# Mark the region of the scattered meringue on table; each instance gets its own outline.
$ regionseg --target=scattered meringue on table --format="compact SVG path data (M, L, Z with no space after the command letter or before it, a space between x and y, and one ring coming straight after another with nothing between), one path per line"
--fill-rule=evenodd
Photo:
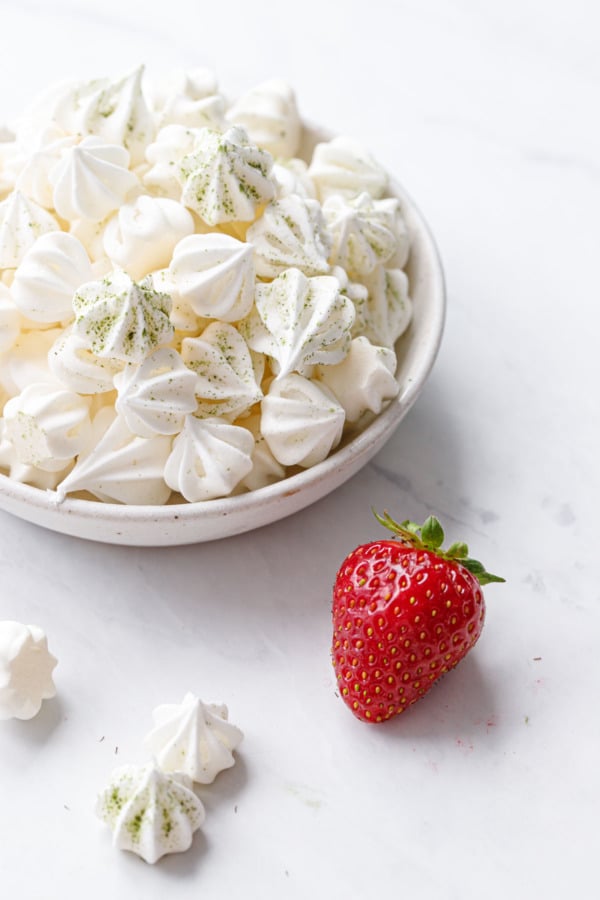
M41 628L33 625L27 626L17 621L0 621L0 720L14 718L25 720L33 718L40 710L43 700L55 697L56 691L52 676L57 660L48 650L47 639Z
M153 754L157 764L165 772L184 772L196 783L211 784L220 772L233 766L235 762L233 754L243 739L241 730L228 721L228 708L223 704L205 704L192 693L187 693L180 704L159 706L153 711L154 727L144 740L145 747Z
M133 852L152 865L166 854L183 852L191 846L194 832L201 826L205 818L204 806L194 792L191 779L183 772L165 773L152 762L142 766L128 764L115 769L111 774L108 785L97 798L96 813L112 829L114 847Z
M206 500L257 489L324 460L344 439L360 430L399 393L394 344L409 326L413 309L405 267L411 244L400 201L390 193L388 174L358 141L342 136L318 144L307 159L298 158L307 135L291 87L279 79L268 80L231 101L220 92L214 75L203 69L178 73L149 89L142 66L118 79L105 78L58 87L43 104L33 104L2 137L0 160L0 474L54 492L58 503L70 495L116 503L143 504Z
M194 790L193 784L210 785L220 772L235 765L234 752L244 738L241 730L228 721L228 710L224 704L204 704L195 694L187 693L180 704L158 706L153 713L155 726L144 740L144 745L153 755L153 761L142 765L125 765L113 770L107 785L96 798L96 814L112 829L114 847L134 852L152 865L166 854L185 851L191 846L194 832L203 824L205 817L204 806Z

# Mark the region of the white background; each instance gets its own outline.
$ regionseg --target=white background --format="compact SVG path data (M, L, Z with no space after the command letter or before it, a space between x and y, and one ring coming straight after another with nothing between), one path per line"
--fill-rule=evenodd
M250 534L196 547L150 550L110 547L63 537L0 513L0 617L41 624L56 655L57 696L34 721L0 723L0 895L18 900L163 898L360 900L386 895L424 900L595 897L599 791L598 638L600 591L597 573L600 185L600 14L595 2L420 0L269 3L110 0L39 2L0 2L0 118L10 119L40 88L60 78L121 73L145 60L150 74L199 65L215 67L224 90L231 95L276 74L292 82L305 117L362 139L414 196L436 234L447 274L450 308L442 350L426 390L381 454L346 486L296 516ZM331 585L340 562L354 546L382 533L370 515L371 504L419 521L432 511L443 519L450 539L463 539L508 584L486 588L488 623L474 652L409 713L382 727L362 725L339 702L329 661ZM156 704L179 701L188 690L229 705L231 719L246 732L237 765L202 794L209 815L190 852L151 865L111 847L109 831L93 814L94 798L116 764L145 760L141 744Z

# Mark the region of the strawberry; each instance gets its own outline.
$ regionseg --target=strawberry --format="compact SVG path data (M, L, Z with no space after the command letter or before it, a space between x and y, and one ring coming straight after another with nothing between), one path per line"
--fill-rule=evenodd
M487 572L480 562L469 558L466 543L455 543L443 551L444 532L438 520L431 515L421 527L409 521L398 524L385 511L383 516L375 515L379 522L395 534L395 539L378 540L358 547L343 562L335 580L333 598L333 636L332 659L343 700L358 718L368 722L382 722L402 712L426 694L436 681L458 663L475 644L481 633L485 616L485 605L481 585L505 580Z

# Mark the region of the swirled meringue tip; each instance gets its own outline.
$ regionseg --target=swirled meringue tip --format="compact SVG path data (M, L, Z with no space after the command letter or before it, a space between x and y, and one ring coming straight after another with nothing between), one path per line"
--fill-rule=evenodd
M154 756L157 765L165 772L183 772L196 783L211 784L220 772L233 766L235 762L233 754L243 739L241 730L228 721L228 708L223 704L205 703L192 693L187 693L180 704L161 705L153 711L154 727L144 739L144 745Z
M51 675L58 661L48 650L47 639L42 629L34 625L26 625L16 621L6 620L0 622L0 720L15 718L25 720L33 718L40 710L43 700L54 697L57 692Z
M112 829L114 847L135 853L148 863L153 864L166 854L183 852L191 846L194 832L200 828L205 818L204 806L194 792L191 779L182 772L166 773L152 762L142 766L124 765L114 770L105 789L99 795L96 802L96 815Z
M70 495L129 505L199 502L256 490L324 460L345 436L360 430L398 394L394 345L411 323L412 299L405 267L410 250L410 234L384 169L360 141L342 135L308 149L312 130L304 127L293 88L280 78L269 79L230 99L206 68L176 72L147 90L143 65L124 74L58 85L23 113L12 132L0 132L0 473L50 492L57 504Z

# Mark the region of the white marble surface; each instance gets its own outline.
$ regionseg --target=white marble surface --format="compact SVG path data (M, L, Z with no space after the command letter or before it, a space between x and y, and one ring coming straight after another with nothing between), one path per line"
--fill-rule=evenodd
M144 59L157 73L177 65L212 64L230 93L277 73L295 84L305 116L363 138L417 199L437 237L448 277L449 313L442 353L422 398L375 461L331 497L279 524L213 544L160 551L111 547L66 538L0 513L0 615L44 626L57 657L57 696L33 722L0 722L0 871L2 896L25 900L64 898L271 898L411 896L417 900L593 896L598 827L599 674L596 647L600 614L594 508L598 495L598 273L600 170L598 6L589 2L399 0L395 4L306 0L295 8L263 3L200 4L189 0L10 2L1 2L0 107L7 119L42 85L66 76L120 71ZM407 715L379 729L356 722L336 697L329 659L331 586L338 563L352 547L380 533L370 514L371 504L417 520L433 511L508 583L487 588L488 620L482 639L467 660ZM144 759L141 743L156 704L178 701L187 690L228 703L232 720L247 733L237 766L204 793L208 822L188 853L151 866L111 848L108 832L93 814L94 797L115 764Z

